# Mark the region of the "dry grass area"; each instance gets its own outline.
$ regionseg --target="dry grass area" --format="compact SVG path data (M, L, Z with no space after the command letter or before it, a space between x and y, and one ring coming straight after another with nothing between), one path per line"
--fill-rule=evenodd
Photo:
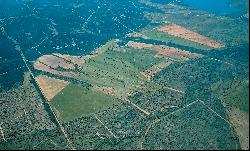
M242 149L244 150L248 150L249 148L249 113L244 112L236 108L231 108L229 114L230 121L232 124L238 136L240 143Z
M48 65L53 68L58 68L60 67L66 69L72 69L74 68L74 64L69 62L68 62L62 58L52 55L44 55L40 57L39 57L37 61L44 63Z
M40 75L35 78L35 79L39 85L39 86L44 94L48 100L50 100L55 96L63 89L69 84L69 82L62 80L57 79L48 77L44 75Z
M92 88L94 91L103 93L109 95L113 96L122 100L127 99L131 94L132 96L132 93L128 93L125 95L123 95L118 92L113 88L111 87L100 86L94 85Z
M151 78L152 77L162 69L168 66L172 63L173 63L173 62L169 60L170 61L163 62L154 66L148 70L144 72L141 72L141 73L146 79L150 80Z
M157 30L167 33L171 35L186 39L196 42L201 44L206 45L213 48L221 48L225 47L221 44L215 41L210 39L207 37L201 35L192 31L178 25L174 25L169 25L161 27L158 27Z
M139 37L145 39L151 39L147 36L137 32L132 32L134 33L130 33L125 36L130 37Z
M75 56L63 54L55 53L53 53L53 55L59 57L57 58L61 58L68 62L69 62L76 65L80 66L92 57L91 55L81 56Z
M73 78L77 76L77 73L71 71L69 70L73 70L75 67L75 65L79 66L91 57L89 56L76 56L57 54L53 54L51 55L44 55L38 58L33 65L35 69L58 75L64 76ZM57 68L62 68L66 70L57 70Z
M155 57L159 57L163 56L174 59L175 60L182 61L186 61L190 59L200 58L204 56L203 55L195 53L191 53L191 52L175 48L162 45L157 45L142 43L130 41L127 44L127 46L130 46L139 49L151 49L157 51L157 55L156 53Z
M74 78L76 75L77 77L77 73L76 73L69 71L60 71L52 68L48 65L45 63L41 62L37 60L33 65L35 69L50 73L57 75L61 75L62 76Z
M75 56L63 54L55 53L51 54L53 55L44 55L38 58L36 61L36 62L40 61L39 62L46 64L51 67L54 68L58 68L60 67L64 69L74 69L75 65L80 66L92 57L94 57L90 55L82 56Z

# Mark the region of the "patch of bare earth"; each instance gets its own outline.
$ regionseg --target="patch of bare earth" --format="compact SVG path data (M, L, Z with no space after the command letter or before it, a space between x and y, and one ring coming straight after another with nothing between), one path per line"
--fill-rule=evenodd
M164 56L173 59L177 61L186 61L190 59L200 58L204 56L203 55L195 53L190 53L192 52L187 51L172 47L170 47L162 45L156 45L143 43L130 41L125 45L139 49L149 49L157 51L157 55L156 53L155 57L159 57Z
M57 54L54 54L50 55L45 55L40 57L35 61L33 65L35 69L50 73L67 77L75 78L77 75L78 74L70 70L76 69L75 68L76 65L79 66L87 60L88 60L89 57L87 56L88 57L82 56L84 57L78 56L74 56ZM62 70L57 70L61 68Z
M147 79L150 80L151 78L152 77L157 73L161 71L161 69L162 69L168 66L172 63L173 63L173 62L169 60L170 61L163 62L152 67L148 70L140 73Z
M91 58L91 55L81 56L75 56L63 54L55 53L53 53L53 55L59 57L57 58L61 58L63 59L67 62L71 63L71 64L80 66L84 63Z
M36 61L33 65L35 69L50 73L57 75L66 76L64 77L69 77L73 78L73 77L77 76L77 74L73 72L69 71L60 71L50 67L50 66L45 63L38 61Z
M44 55L39 58L38 59L39 61L48 65L53 68L60 68L58 67L65 69L72 69L74 68L74 64L71 63L66 61L63 59L59 57L52 55Z
M40 76L35 77L35 79L39 85L40 88L44 94L47 99L50 100L55 96L70 83L66 81L53 78L43 75L38 75Z
M178 25L172 24L174 25L169 25L161 27L158 27L157 30L167 33L171 35L186 39L192 41L214 48L222 48L225 46L215 41L210 39L207 37L201 35L192 31Z
M249 113L244 112L236 108L231 108L230 111L228 111L230 121L232 124L238 136L240 142L241 148L241 149L246 150L250 149L249 148Z

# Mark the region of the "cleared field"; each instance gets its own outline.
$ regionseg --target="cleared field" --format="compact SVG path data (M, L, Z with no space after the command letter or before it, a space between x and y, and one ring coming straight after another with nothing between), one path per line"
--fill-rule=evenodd
M109 88L110 92L110 88L116 90L116 96L123 97L123 98L129 95L129 93L136 89L145 83L147 79L141 74L141 73L162 62L166 60L165 58L161 57L156 58L155 56L157 52L153 50L147 50L137 49L130 47L119 47L117 44L117 40L109 41L109 42L103 46L99 48L87 57L83 56L83 58L89 58L87 59L83 59L79 56L80 61L75 58L66 55L62 55L56 54L43 56L38 59L34 64L35 69L41 70L47 72L58 75L74 78L81 81L86 81L93 85L92 86ZM78 63L78 66L73 66L72 62ZM72 65L72 68L69 68L68 65ZM45 58L47 61L42 62ZM103 92L107 92L107 89L106 90ZM61 63L60 61L65 62Z
M146 80L140 73L150 68L154 65L159 63L165 60L164 58L154 58L155 52L153 51L144 51L132 48L124 48L125 50L123 51L109 50L97 56L92 58L81 66L81 73L79 79L88 81L94 85L105 87L111 87L117 91L121 95L126 95L132 91L143 85Z
M192 31L178 25L172 24L174 25L169 25L157 28L159 31L167 33L171 35L183 38L189 40L199 43L203 45L206 45L213 48L223 48L224 46L215 41L208 38Z
M77 58L59 54L46 55L45 58L49 61L41 63L41 57L37 63L41 66L35 66L35 68L50 73L73 78L80 81L85 81L93 85L89 89L70 84L68 85L50 101L50 102L58 117L63 122L67 122L80 117L101 111L110 107L114 104L119 104L119 99L123 100L140 89L148 89L156 86L155 83L150 81L150 78L154 76L155 74L175 61L186 61L190 59L200 58L202 55L174 48L161 45L156 45L141 43L130 42L125 46L120 46L117 44L118 40L112 40L101 47L85 58L88 59ZM68 64L73 65L73 68L68 68ZM58 60L65 62L61 64ZM58 65L62 65L59 69Z
M47 72L54 74L73 78L81 81L85 81L95 86L96 90L121 98L125 98L131 94L134 91L141 87L152 77L163 68L167 67L174 61L187 61L190 59L194 59L203 57L203 55L175 48L162 45L156 45L129 41L126 46L121 47L117 44L118 40L111 40L88 56L73 56L57 54L48 55L40 57L34 64L35 69L41 70Z
M58 68L60 67L64 69L72 69L74 68L74 64L71 63L66 61L66 60L63 59L63 58L52 55L44 55L37 60L40 62L46 64L53 68Z
M157 45L142 43L130 41L127 44L127 46L130 46L139 49L150 49L155 51L158 53L154 56L156 57L160 57L162 56L166 57L171 58L177 61L186 61L190 59L198 58L203 57L203 55L195 53L192 53L188 51L183 50L176 48L166 46L162 45Z
M39 86L45 95L48 100L50 100L55 96L63 89L69 84L69 82L62 80L57 79L48 77L44 75L40 75L36 77L35 78L35 79L39 85Z
M65 59L63 60L66 62L68 62L74 65L80 66L82 64L90 58L91 58L91 55L81 56L75 56L63 54L55 53L53 53L53 55L59 58Z
M55 111L60 121L65 122L67 122L75 119L80 117L95 113L113 106L114 105L118 105L120 102L120 100L115 98L115 97L102 93L93 91L93 90L77 86L77 85L70 84L66 87L57 95L50 101L50 103Z
M142 34L145 36L149 37L151 39L160 41L169 42L179 45L190 47L203 50L209 50L213 49L213 48L190 40L168 34L169 33L162 32L154 28L152 29L146 29L140 32ZM141 38L143 38L142 36Z
M33 65L35 69L50 73L63 76L68 77L74 77L78 75L76 73L69 70L59 70L55 68L53 68L46 62L47 63L40 62L38 59ZM50 54L48 57L51 56Z
M154 66L148 70L140 73L146 78L149 79L154 76L154 74L158 73L160 70L168 66L173 63L172 61L168 60L168 61L158 64Z

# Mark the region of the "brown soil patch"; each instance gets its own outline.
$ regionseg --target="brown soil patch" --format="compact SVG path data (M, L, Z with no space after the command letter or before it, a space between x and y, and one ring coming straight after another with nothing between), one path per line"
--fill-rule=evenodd
M53 53L52 55L44 55L37 59L39 60L36 60L47 65L53 68L60 68L58 67L65 69L71 70L75 68L75 65L80 66L92 57L90 55L82 56L74 56L61 54L57 53Z
M45 63L41 62L37 60L33 65L35 69L50 73L57 75L66 76L64 77L69 77L73 78L77 76L77 73L75 73L71 71L60 71L52 68L48 65Z
M171 61L167 61L162 63L161 63L154 66L148 70L144 72L141 72L141 73L146 79L150 80L151 76L152 77L162 69L168 66L173 62Z
M69 84L69 82L62 80L57 79L48 77L43 75L38 75L40 76L35 77L35 79L39 85L39 86L44 94L48 100L50 100L55 96L64 88Z
M187 29L178 25L177 25L173 24L175 25L170 25L162 27L157 28L159 31L167 33L171 35L179 37L193 41L201 44L209 46L213 48L220 48L224 47L224 46L215 41L212 40L206 37L194 32Z
M84 57L86 56L80 57L82 56L74 56L57 54L54 54L50 55L46 55L42 56L36 60L34 64L33 64L35 69L50 73L67 77L69 77L73 78L77 76L77 73L70 71L71 70L75 69L75 65L79 66L91 57L88 56ZM61 68L65 70L58 70L58 68Z
M72 69L74 68L74 64L70 63L71 62L66 62L64 59L57 57L53 55L45 55L41 56L39 59L38 57L38 61L39 61L48 65L53 68L58 68L60 67L66 69Z
M203 55L195 53L191 53L191 52L175 48L162 45L157 45L142 43L130 41L127 44L127 46L129 46L140 49L151 49L157 51L157 53L155 57L158 57L163 56L171 58L177 61L177 60L182 61L186 61L190 59L200 58L204 56Z

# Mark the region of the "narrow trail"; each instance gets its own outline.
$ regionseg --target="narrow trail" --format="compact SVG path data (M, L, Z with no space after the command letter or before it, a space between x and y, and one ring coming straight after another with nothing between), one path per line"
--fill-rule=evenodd
M0 127L0 133L3 140L6 141L5 137L4 132L1 126Z
M142 112L148 116L149 115L151 114L147 111L141 108L135 104L130 101L131 100L125 99L125 101L132 105L134 107Z
M105 124L97 117L98 116L94 114L95 119L96 118L98 122L102 124L105 128L114 138L118 139L120 137L117 137Z
M154 128L154 124L155 125L161 121L162 120L158 119L156 120L150 124L147 128L143 137L143 139L140 143L140 149L144 149L143 146L145 139L149 131L153 126Z
M185 92L180 90L175 89L170 87L164 87L172 91L174 91L180 93L185 94Z
M214 113L223 120L231 126L231 123L220 115L210 107L203 101L201 100L197 100L199 101L207 108Z

